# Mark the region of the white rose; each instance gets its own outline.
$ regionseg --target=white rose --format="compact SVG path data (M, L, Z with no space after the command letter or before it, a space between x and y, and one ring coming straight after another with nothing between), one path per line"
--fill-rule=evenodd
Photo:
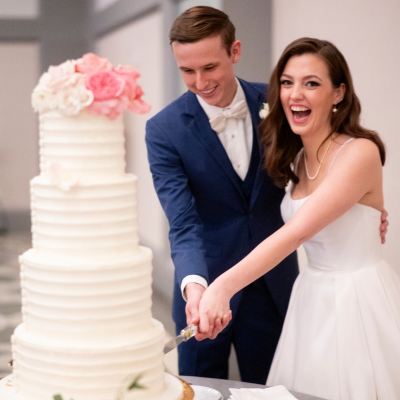
M39 85L35 87L35 88L32 94L31 99L32 105L35 111L40 113L48 111L56 108L58 103L56 95L45 85Z
M269 107L268 103L263 103L263 108L260 110L259 115L261 119L263 119L267 117L269 113Z
M75 81L78 79L81 74L75 72L75 61L69 60L57 66L50 66L47 73L46 79L46 83L53 92L58 92L63 87L67 85L75 85Z
M48 72L44 72L46 73L43 73L39 80L39 82L37 86L45 86L49 88L50 86L51 76Z
M92 103L94 98L92 91L87 90L84 84L84 80L83 75L79 74L80 76L78 80L74 80L74 86L70 85L65 85L57 94L57 98L58 108L62 111L67 115L76 115L83 109Z
M58 108L67 115L75 115L79 113L79 112L93 101L93 93L86 91L81 91L75 88L71 88L60 91L57 95Z
M48 72L53 78L62 77L68 75L73 75L75 72L75 62L71 60L68 60L63 63L57 66L50 66L48 70Z

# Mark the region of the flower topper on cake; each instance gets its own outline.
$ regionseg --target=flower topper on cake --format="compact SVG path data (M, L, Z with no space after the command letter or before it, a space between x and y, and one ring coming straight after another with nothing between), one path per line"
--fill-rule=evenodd
M115 119L122 113L128 109L135 113L143 114L150 111L150 105L142 100L143 92L136 80L141 76L133 67L127 66L113 67L107 59L99 57L91 52L76 60L69 60L57 66L50 66L47 72L42 75L32 94L32 103L34 110L41 113L56 109L68 115L75 115L86 108L91 114L104 115L111 119Z

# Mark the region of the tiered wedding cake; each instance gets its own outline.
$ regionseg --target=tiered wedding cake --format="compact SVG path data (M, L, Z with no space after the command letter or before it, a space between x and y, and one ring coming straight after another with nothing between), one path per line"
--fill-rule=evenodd
M26 400L52 400L55 394L61 394L65 400L114 400L123 393L127 399L156 399L181 400L183 387L178 380L164 373L163 358L164 329L160 322L151 319L151 292L152 252L147 248L139 246L137 227L136 192L136 177L125 173L124 128L121 113L128 108L135 112L148 112L149 106L141 100L142 91L136 82L137 72L129 67L114 68L104 59L89 53L79 60L70 61L49 69L42 77L33 94L33 105L40 114L40 174L31 181L32 248L20 257L23 323L17 327L12 337L13 359L13 385L20 398ZM136 378L145 389L124 390Z

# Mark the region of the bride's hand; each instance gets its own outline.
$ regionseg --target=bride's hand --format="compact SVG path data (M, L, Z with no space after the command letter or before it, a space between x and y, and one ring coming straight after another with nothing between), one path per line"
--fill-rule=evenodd
M230 297L222 288L218 286L217 282L213 282L205 291L200 302L199 312L200 318L199 329L200 333L196 334L196 340L202 340L206 338L214 339L228 324L232 317L232 315L229 304Z

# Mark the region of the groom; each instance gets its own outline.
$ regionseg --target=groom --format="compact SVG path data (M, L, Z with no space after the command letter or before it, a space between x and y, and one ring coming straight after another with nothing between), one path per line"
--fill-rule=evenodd
M198 308L201 297L208 284L247 255L253 248L283 225L280 213L280 205L285 190L275 187L263 168L263 153L257 130L260 120L259 111L266 99L267 85L258 83L250 83L235 77L233 66L241 57L241 43L235 39L235 28L225 13L211 7L192 7L177 18L170 32L170 40L176 61L189 91L148 121L146 128L146 141L150 166L156 191L170 224L169 236L173 261L175 266L175 284L173 306L173 316L178 332L188 324L199 322ZM236 294L231 301L232 319L227 327L214 340L190 341L179 347L179 374L227 379L229 354L233 343L236 352L242 381L265 384L284 319L292 286L298 273L297 258L294 252L272 271ZM226 323L207 335L197 335L199 339L216 336Z

